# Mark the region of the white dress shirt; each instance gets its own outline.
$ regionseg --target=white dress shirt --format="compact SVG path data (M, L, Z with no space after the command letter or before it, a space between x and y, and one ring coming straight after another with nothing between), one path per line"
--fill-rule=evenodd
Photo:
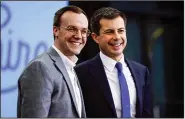
M52 47L55 49L61 58L64 64L66 69L67 69L68 74L73 87L76 100L77 104L78 112L81 118L82 107L82 103L81 100L80 91L79 87L77 83L77 79L74 69L75 64L76 66L75 62L76 63L78 59L76 56L73 63L70 59L69 59L61 52L53 45Z
M116 109L117 117L120 118L121 116L121 101L120 86L118 77L117 72L117 70L115 66L117 62L117 61L114 60L105 55L100 51L100 57L104 66L105 72L108 79L109 84L111 91L114 103ZM124 60L124 55L123 55L119 62L122 63L123 69L122 71L126 79L126 80L128 87L130 98L130 107L131 117L135 117L136 111L136 91L135 84L133 80L133 78L127 65Z

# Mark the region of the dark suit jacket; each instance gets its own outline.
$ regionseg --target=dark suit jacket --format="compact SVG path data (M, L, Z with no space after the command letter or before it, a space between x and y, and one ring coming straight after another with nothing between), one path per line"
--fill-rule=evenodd
M73 88L66 69L64 64L61 58L55 50L51 47L48 51L42 54L35 59L31 61L21 75L18 81L18 95L17 116L19 118L30 118L30 117L34 118L53 117L57 118L61 117L70 118L75 118L75 117L79 118L79 115L77 111L77 106L76 102ZM85 111L82 94L81 93L82 105L82 117L86 117Z
M80 82L83 94L87 117L93 118L94 117L100 118L104 117L104 118L108 117L112 118L116 118L117 116L111 92L104 68L101 60L99 54L92 59L84 62L76 66L75 69L76 72ZM135 117L153 117L152 98L149 74L148 69L144 66L138 63L125 59L126 63L127 63L133 77L135 83L137 96L136 103L136 113Z

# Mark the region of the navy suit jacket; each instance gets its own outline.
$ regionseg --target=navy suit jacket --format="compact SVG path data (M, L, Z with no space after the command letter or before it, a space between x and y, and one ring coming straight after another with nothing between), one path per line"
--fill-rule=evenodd
M99 54L92 59L79 64L75 67L75 70L80 82L84 99L87 117L91 118L95 117L96 118L116 118L117 116L114 104L113 99L109 85L106 74L104 70L103 64L100 58ZM137 92L136 99L136 113L135 117L145 117L150 118L148 117L153 117L153 107L152 100L151 85L150 81L151 82L148 69L144 66L131 60L125 59L126 62L130 70L133 77L136 88L136 94Z

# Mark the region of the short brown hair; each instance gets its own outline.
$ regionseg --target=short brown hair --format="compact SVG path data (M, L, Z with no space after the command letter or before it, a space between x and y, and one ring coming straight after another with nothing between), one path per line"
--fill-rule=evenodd
M87 18L88 19L87 15L86 14L82 9L78 7L73 5L69 5L69 6L64 7L58 10L55 14L53 21L53 26L59 27L61 22L60 19L60 18L65 12L70 11L74 12L75 13L79 13L77 14L83 13ZM55 41L55 37L53 34L54 39Z
M116 9L109 7L104 7L102 8L101 8L96 11L95 12L92 17L90 23L91 28L92 32L97 33L95 34L99 35L99 31L101 26L100 25L100 20L104 18L107 19L113 19L119 17L117 16L121 16L123 19L126 26L127 19L125 15L126 14L124 14L120 11Z
M88 18L86 14L82 9L78 7L73 5L69 5L69 6L64 7L58 10L55 14L53 22L53 26L60 26L60 17L67 11L71 11L75 13L79 13L78 14L82 13Z

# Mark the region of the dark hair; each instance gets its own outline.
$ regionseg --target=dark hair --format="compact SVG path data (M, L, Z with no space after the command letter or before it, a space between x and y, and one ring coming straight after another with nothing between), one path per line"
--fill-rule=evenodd
M113 19L119 17L117 16L121 16L123 19L126 26L127 19L125 15L126 14L124 14L118 10L110 7L104 7L102 8L101 8L97 10L96 10L91 19L90 24L92 32L97 33L95 34L99 35L99 31L101 26L100 25L100 20L104 18L107 19Z
M83 13L87 18L88 19L87 15L86 14L82 9L78 7L73 5L69 5L69 6L64 7L58 10L55 14L53 21L53 26L58 26L56 27L60 26L60 21L61 23L60 19L63 14L68 11L72 11L72 12L80 14L81 13ZM54 38L55 40L55 35Z
M53 22L53 26L60 26L60 17L67 11L71 11L75 13L79 13L78 14L82 13L88 18L85 12L80 8L76 6L70 5L65 7L64 7L58 10L55 14Z

